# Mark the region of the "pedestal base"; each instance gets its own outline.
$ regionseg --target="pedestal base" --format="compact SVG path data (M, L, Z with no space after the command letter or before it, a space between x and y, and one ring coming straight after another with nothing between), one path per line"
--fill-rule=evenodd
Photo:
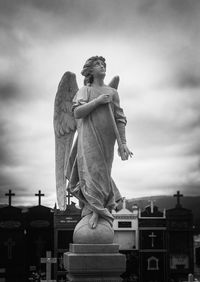
M116 244L70 244L70 252L64 253L64 264L65 268L68 272L67 277L69 281L74 282L121 282L120 274L126 271L126 260L125 255L119 254L118 250L119 246Z

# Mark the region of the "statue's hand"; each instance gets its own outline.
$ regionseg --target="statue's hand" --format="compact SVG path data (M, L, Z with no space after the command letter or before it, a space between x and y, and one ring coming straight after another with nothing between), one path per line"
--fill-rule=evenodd
M133 154L129 149L126 144L121 144L123 145L119 148L118 149L118 153L122 160L128 160L128 158L133 156Z
M100 106L100 104L105 104L111 102L112 98L112 96L108 94L104 94L100 95L97 99L96 97L96 100Z

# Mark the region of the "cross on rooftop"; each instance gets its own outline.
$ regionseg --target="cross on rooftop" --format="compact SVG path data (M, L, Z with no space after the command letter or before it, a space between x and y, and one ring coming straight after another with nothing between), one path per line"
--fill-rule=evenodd
M10 191L4 195L9 197L9 206L11 206L11 205L12 196L15 196L15 193L12 193L12 190L8 190Z
M174 195L173 196L177 198L177 203L176 207L181 207L180 200L181 197L183 197L183 194L180 194L180 191L176 191L178 192Z
M155 232L153 232L149 235L147 236L150 237L152 241L151 244L152 242L152 249L154 246L154 238L156 238L158 236L153 233Z
M67 196L66 194L67 202L67 206L71 205L70 204L70 198L74 196L70 194L72 193L69 192L69 190L67 190Z
M38 204L40 207L41 203L41 197L45 195L46 194L42 194L40 189L38 192L39 193L34 195L37 196L38 196Z
M52 263L56 263L57 262L57 258L53 258L51 257L51 253L52 252L48 251L46 253L46 258L41 258L41 263L46 263L46 280L41 280L41 282L56 282L56 280L51 280L51 265Z
M127 198L123 197L123 209L126 209L126 199Z
M150 202L151 212L152 214L154 211L154 204L155 200L151 200L153 199L147 201Z

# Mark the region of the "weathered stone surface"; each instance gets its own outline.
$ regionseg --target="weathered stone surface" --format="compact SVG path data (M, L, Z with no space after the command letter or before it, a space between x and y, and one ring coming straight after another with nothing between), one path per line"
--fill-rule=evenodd
M114 235L114 230L106 220L102 218L99 218L97 227L94 229L90 228L88 222L91 216L92 215L88 215L84 217L83 217L80 222L76 225L74 232L73 238L73 242L76 244L111 244L113 243Z
M78 244L71 244L70 249L72 252L64 253L64 264L65 268L68 272L67 278L68 276L69 281L74 282L114 282L121 282L120 274L124 273L126 266L126 262L125 255L116 252L117 246L116 244L105 244L93 245L95 253L92 253L92 244L88 245L87 244L78 246ZM81 253L75 253L76 250L81 251ZM108 252L105 252L106 248Z
M118 277L104 277L96 276L86 277L80 276L82 277L67 275L67 279L69 279L66 281L75 282L121 282L124 280Z
M65 263L67 270L71 273L102 273L112 273L116 272L120 274L123 272L124 268L124 259L123 255L119 254L120 253L108 254L104 254L106 253L100 254L80 254L66 253L65 259Z
M69 251L73 253L118 253L119 249L119 245L117 244L82 244L70 244L70 246Z

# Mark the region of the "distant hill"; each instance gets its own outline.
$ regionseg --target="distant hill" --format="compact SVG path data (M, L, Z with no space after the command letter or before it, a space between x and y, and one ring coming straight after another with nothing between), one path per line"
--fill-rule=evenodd
M127 208L131 210L133 205L137 204L139 208L143 209L146 206L150 204L147 200L155 200L154 205L156 205L161 211L164 209L171 209L175 207L177 202L175 197L169 196L155 196L153 197L147 197L135 198L127 200ZM194 196L183 196L185 197L181 197L180 202L183 208L189 209L192 210L194 218L194 222L195 226L199 226L200 228L200 196L192 197Z

